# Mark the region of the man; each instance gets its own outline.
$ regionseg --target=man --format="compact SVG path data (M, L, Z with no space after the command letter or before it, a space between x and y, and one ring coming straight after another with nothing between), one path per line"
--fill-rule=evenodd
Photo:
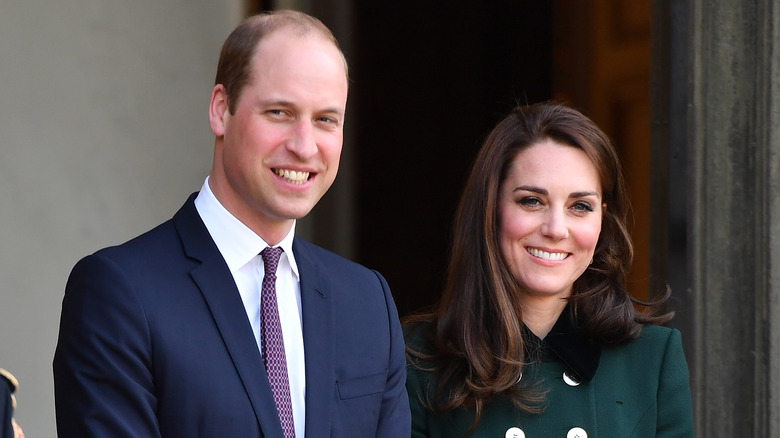
M224 42L209 108L210 127L216 136L212 171L198 194L192 196L170 221L120 246L104 249L80 261L73 269L66 288L54 366L57 424L59 436L144 437L401 437L410 435L409 405L405 389L405 363L402 333L389 289L382 276L294 236L295 220L307 214L331 185L338 170L348 85L346 62L331 33L320 21L299 12L284 11L249 18ZM265 266L269 251L278 257Z

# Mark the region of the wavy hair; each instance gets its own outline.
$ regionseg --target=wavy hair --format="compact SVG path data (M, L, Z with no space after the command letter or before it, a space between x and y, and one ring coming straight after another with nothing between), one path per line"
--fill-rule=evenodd
M407 317L405 321L410 333L416 331L415 325L427 321L428 352L408 346L407 355L411 366L437 373L439 377L433 400L423 401L435 410L442 411L468 406L476 408L475 428L486 404L498 394L508 395L519 408L528 412L542 412L545 392L541 387L517 385L526 359L527 346L523 336L522 309L519 304L520 286L510 271L500 249L499 190L508 173L511 163L520 151L545 139L582 149L596 168L599 176L606 208L592 264L574 283L570 303L578 327L592 339L605 344L617 344L637 338L643 324L662 324L672 317L671 313L655 316L635 310L635 304L655 306L667 301L669 291L656 303L643 303L632 298L626 288L626 278L634 253L627 225L630 215L626 185L617 153L608 137L588 118L575 109L555 102L516 107L489 133L478 153L466 184L454 219L450 258L442 297L431 312Z

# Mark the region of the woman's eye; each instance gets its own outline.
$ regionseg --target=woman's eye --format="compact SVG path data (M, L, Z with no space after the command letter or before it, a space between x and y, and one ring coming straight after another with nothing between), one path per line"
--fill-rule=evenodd
M588 203L583 201L580 201L573 204L572 208L577 211L584 212L593 212L594 208Z
M541 205L541 200L535 197L525 197L518 200L517 203L523 206L536 206Z

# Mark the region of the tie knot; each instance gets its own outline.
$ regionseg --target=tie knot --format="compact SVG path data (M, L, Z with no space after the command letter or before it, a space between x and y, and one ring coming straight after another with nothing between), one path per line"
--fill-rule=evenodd
M268 246L260 254L263 260L264 264L264 269L267 274L275 274L276 272L280 257L283 251L283 249L279 247L272 247Z

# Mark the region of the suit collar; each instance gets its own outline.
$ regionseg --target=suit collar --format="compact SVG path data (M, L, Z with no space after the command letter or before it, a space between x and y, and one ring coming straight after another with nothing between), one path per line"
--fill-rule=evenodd
M261 251L269 245L258 235L227 210L211 191L208 176L202 186L201 190L194 200L197 212L231 271L235 272L255 258ZM283 248L287 256L293 273L297 282L299 279L299 273L292 249L292 243L297 221L293 221L292 225L286 236L276 245Z
M173 221L182 243L186 256L198 262L190 272L191 277L202 293L243 384L255 412L258 423L265 437L284 437L266 373L262 365L262 358L258 349L239 294L232 276L225 262L198 214L194 204L195 194L193 194L175 215Z
M321 271L322 264L316 255L312 244L296 236L293 246L300 273L301 302L303 318L303 333L306 369L306 437L316 436L331 429L331 406L336 392L332 352L332 325L333 313L331 291L326 272Z
M225 262L198 214L193 201L197 194L193 194L176 214L173 220L187 257L200 263L191 270L191 275L206 300L256 413L257 419L265 437L282 437L283 433L261 357L235 283ZM300 274L301 299L306 370L306 436L310 437L331 429L331 407L336 389L332 353L332 308L327 273L320 270L320 262L311 243L297 237L292 244Z

